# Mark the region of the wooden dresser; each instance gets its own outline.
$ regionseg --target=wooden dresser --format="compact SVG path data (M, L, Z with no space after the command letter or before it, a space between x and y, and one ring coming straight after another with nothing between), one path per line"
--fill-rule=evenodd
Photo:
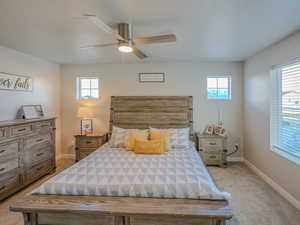
M78 161L84 158L101 146L105 143L107 142L107 133L105 132L93 132L93 133L86 135L75 135L76 143L75 152L76 150L76 161Z
M44 175L52 172L55 168L55 118L42 118L44 119L28 120L22 120L6 121L0 122L0 200L2 200L18 190L35 181Z

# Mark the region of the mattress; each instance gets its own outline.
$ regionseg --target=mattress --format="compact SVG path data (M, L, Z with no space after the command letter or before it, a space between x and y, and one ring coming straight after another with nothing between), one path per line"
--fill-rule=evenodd
M216 186L203 163L192 142L189 147L173 149L163 155L145 155L137 154L121 149L112 148L106 144L82 160L47 181L31 193L36 194L75 195L96 196L140 197L165 198L211 199L216 200L230 199L230 194L225 192L221 192Z

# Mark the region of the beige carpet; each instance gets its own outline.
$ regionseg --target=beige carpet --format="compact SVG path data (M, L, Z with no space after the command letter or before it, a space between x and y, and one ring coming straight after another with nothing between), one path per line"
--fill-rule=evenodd
M209 167L209 170L222 190L232 193L233 199L229 202L234 211L235 216L227 225L300 225L300 211L298 211L263 181L242 163L230 164L226 169L215 167ZM25 194L29 192L46 180L52 176L47 176L24 190L16 194L4 201L0 203L0 225L23 225L23 219L21 213L14 213L9 211L9 205ZM56 173L68 167L73 163L72 160L60 160L58 163L58 168Z
M233 209L235 217L227 225L300 225L300 211L295 208L255 174L243 163L230 164L228 168L224 169L216 167L209 167L209 169L220 189L231 193L233 198L230 201L230 205Z

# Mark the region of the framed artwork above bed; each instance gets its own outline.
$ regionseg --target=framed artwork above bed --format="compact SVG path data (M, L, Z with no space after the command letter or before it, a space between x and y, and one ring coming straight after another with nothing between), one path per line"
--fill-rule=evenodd
M164 83L165 81L165 73L139 73L139 82L142 83Z

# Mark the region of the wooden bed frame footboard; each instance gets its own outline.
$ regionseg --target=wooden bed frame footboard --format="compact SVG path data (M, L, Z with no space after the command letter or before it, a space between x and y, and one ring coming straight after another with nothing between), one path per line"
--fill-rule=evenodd
M232 217L232 212L228 205L227 201L198 200L186 199L168 199L146 198L116 197L80 196L46 195L29 195L14 203L9 210L16 212L22 212L24 216L24 224L27 225L225 225L227 220Z

